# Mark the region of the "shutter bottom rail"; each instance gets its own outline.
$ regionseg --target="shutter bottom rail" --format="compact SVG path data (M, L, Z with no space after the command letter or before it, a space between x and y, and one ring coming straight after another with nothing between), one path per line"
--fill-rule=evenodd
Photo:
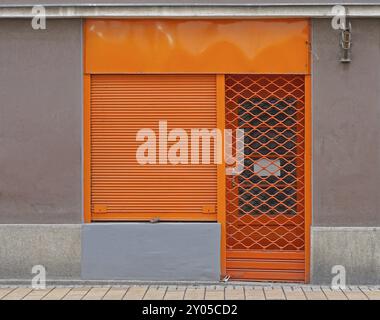
M305 282L305 256L304 251L271 251L235 250L228 250L226 264L227 274L231 280L250 281L268 281L291 282Z

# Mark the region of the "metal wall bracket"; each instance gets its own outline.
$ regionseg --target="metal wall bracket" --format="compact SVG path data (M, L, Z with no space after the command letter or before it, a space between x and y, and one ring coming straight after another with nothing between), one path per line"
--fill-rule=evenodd
M351 24L352 23L348 22L345 24L345 28L341 30L340 44L341 50L341 57L340 62L344 63L348 63L351 62L351 53L352 39Z

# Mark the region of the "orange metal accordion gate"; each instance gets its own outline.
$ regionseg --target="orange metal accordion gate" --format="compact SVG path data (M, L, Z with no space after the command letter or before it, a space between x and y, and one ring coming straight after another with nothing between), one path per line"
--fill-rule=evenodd
M293 281L301 282L306 281L305 250L305 175L305 75L225 75L225 85L226 129L244 129L244 170L238 174L226 177L226 272L231 278L240 280ZM236 142L233 149L236 153Z

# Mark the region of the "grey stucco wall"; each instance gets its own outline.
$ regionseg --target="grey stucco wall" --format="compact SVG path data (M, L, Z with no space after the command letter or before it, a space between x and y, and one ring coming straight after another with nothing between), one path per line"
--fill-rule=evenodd
M80 279L81 247L81 225L77 224L66 225L62 224L48 225L44 224L36 225L29 224L21 225L14 225L0 224L0 279L16 279L31 280L33 276L32 271L33 266L38 265L43 265L46 269L46 274L47 280L58 279Z
M214 281L220 281L220 234L221 228L219 223L93 223L83 225L82 236L82 279L93 280L115 280L119 279L128 280L191 281L199 281L203 280Z
M352 20L353 43L352 52L352 62L348 64L339 63L339 33L331 28L331 21L327 19L313 20L312 34L313 66L312 72L313 86L312 98L313 148L313 226L380 226L380 198L379 194L380 168L380 46L380 19L364 19Z
M312 262L312 282L316 284L323 284L330 285L334 274L332 274L332 267L337 265L344 266L346 275L346 283L351 285L366 284L380 284L380 228L358 227L317 227L312 229L312 241L313 247Z
M311 250L311 282L317 284L331 284L333 276L332 267L336 265L344 265L346 272L346 280L348 284L378 284L380 280L380 247L379 228L372 228L380 225L380 199L379 195L380 167L380 46L380 19L352 19L352 62L348 64L340 64L339 33L331 28L331 21L326 19L313 20L312 37L312 72L313 88L312 92L313 158L313 220Z
M0 203L0 223L81 223L81 127L82 111L81 20L48 20L46 30L32 30L29 20L0 20Z

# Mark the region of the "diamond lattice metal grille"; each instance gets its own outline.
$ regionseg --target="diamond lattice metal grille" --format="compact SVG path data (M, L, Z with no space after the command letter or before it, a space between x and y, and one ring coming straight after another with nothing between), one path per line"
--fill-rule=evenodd
M305 246L304 238L305 234L304 160L305 148L305 89L304 76L296 75L226 75L226 129L244 128L245 132L244 145L244 170L237 176L227 176L227 202L226 231L227 250L260 250L303 251ZM235 155L236 146L232 146Z

